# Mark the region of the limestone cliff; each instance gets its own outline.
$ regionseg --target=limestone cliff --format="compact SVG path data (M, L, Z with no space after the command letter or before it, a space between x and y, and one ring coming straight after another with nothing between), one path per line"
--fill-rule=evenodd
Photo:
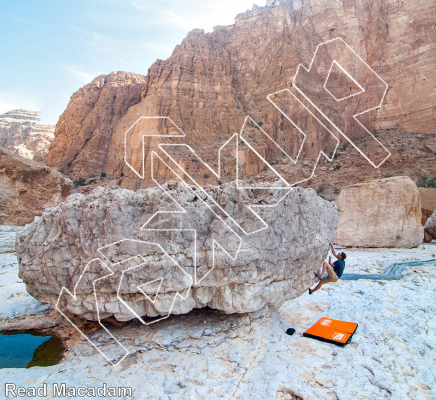
M267 5L238 15L233 25L215 27L214 31L206 34L201 30L192 30L166 61L159 60L151 66L142 86L141 100L138 93L140 82L135 85L127 77L121 82L123 107L112 108L112 94L100 89L97 83L106 77L98 78L75 94L56 128L56 139L50 149L49 164L74 177L87 177L102 171L110 178L118 179L121 186L132 189L154 185L150 178L151 152L160 142L189 144L201 158L217 169L218 163L218 150L233 133L241 131L246 114L259 124L289 155L295 155L301 143L301 138L295 137L288 122L267 99L267 95L290 87L299 64L309 66L318 44L336 38L342 38L390 85L382 106L367 121L374 131L382 133L384 144L394 157L380 169L375 169L349 145L350 161L346 172L335 163L328 167L319 166L310 184L326 187L331 195L345 183L358 182L368 178L380 178L385 173L408 175L415 179L418 174L431 174L435 167L435 143L436 123L435 92L436 36L434 26L436 4L431 0L400 2L393 0L319 0L312 2L296 1L268 1ZM124 134L140 116L168 116L187 135L182 139L145 138L143 181L124 164ZM295 168L266 142L257 140L257 151L280 168L283 175L293 175ZM276 178L263 170L263 165L248 149L243 155L241 170L246 176L259 176L263 181ZM326 139L315 133L307 142L305 157L311 160L307 170L324 145ZM180 154L177 162L188 171L198 175L201 184L216 181ZM131 160L138 165L142 162L142 135L131 141ZM423 133L427 152L418 147L413 151L417 131ZM157 126L161 133L169 132L170 126ZM342 137L339 148L345 150L346 142ZM299 172L306 173L305 166L301 164ZM304 122L310 132L310 123ZM404 141L404 135L413 137Z
M100 174L106 163L107 152L116 126L121 117L125 115L129 108L141 101L141 90L146 79L142 75L124 72L114 72L108 75L101 75L72 95L69 105L56 124L55 139L49 150L48 165L74 177L88 177Z
M37 161L43 161L47 155L49 147L54 138L54 126L39 124L40 118L40 113L35 111L31 111L19 109L10 111L0 115L0 146L16 154Z

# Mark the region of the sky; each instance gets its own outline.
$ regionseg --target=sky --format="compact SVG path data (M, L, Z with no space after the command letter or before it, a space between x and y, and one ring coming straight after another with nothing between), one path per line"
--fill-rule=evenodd
M170 56L174 47L179 44L190 30L200 28L210 33L215 25L229 25L234 23L234 16L253 7L253 0L223 0L215 1L187 0L183 1L165 0L0 0L1 11L0 16L1 57L0 66L0 114L17 108L40 111L43 124L55 124L67 106L71 95L98 75L118 71L134 72L146 75L148 69L156 59L165 59Z

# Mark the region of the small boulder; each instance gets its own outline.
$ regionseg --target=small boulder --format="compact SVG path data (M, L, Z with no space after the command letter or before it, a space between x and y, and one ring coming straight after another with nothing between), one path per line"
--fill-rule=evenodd
M421 224L421 205L418 189L413 181L409 177L402 176L376 180L367 183L357 184L342 188L336 203L339 208L339 224L335 243L342 246L353 247L386 247L409 248L415 247L422 243L423 237L423 228Z
M428 239L430 235L433 238L431 239L436 239L436 211L433 212L433 213L427 221L424 227L424 231L427 236ZM430 240L425 240L428 241L432 241Z
M431 242L433 240L433 236L427 232L425 230L424 233L424 242Z

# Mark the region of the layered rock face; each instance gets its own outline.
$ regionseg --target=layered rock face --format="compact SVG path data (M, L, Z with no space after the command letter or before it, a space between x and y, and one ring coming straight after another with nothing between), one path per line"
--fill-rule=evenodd
M0 143L1 147L21 156L37 161L44 161L48 153L48 149L54 138L55 127L51 125L43 125L38 123L40 120L40 112L24 110L19 110L13 110L0 115Z
M108 75L100 75L90 83L74 93L67 108L60 118L56 126L55 139L49 151L47 164L74 178L100 175L105 165L109 146L117 123L130 107L140 102L141 98L141 90L145 81L145 76L124 72L114 72Z
M339 208L339 224L335 243L342 246L355 247L389 247L410 248L415 247L422 243L423 237L423 228L421 224L421 204L418 190L414 182L409 177L395 177L344 187L336 201Z
M101 319L112 316L123 321L135 318L163 316L173 313L186 313L192 309L208 306L228 313L256 311L264 307L278 307L285 301L301 295L314 281L314 274L327 254L330 242L335 236L338 214L335 206L317 196L314 190L291 189L283 200L276 204L282 195L273 190L262 195L252 190L235 196L235 184L204 188L213 199L230 213L236 222L243 214L243 208L250 204L264 205L259 213L269 228L255 231L245 224L243 230L230 228L232 220L219 217L211 209L212 205L200 190L178 182L171 182L163 186L169 190L165 194L159 187L136 191L116 188L108 189L98 188L88 195L73 194L62 204L49 210L18 233L16 243L21 277L27 285L28 292L42 303L56 304L63 287L77 294L77 299L63 292L60 303L65 310L92 320L97 320L95 296L98 300ZM168 195L180 204L182 213L175 213L174 203ZM148 221L146 228L152 230L139 230ZM244 234L249 229L252 234Z
M35 216L41 215L46 208L54 206L63 201L70 193L72 186L72 181L54 169L50 168L43 164L21 157L6 150L0 148L0 225L23 225L31 222Z
M396 136L405 131L432 134L426 145L429 149L434 141L435 126L434 91L436 76L432 73L436 60L436 41L434 37L434 22L435 2L428 0L398 3L394 0L334 1L320 0L306 4L300 1L276 1L238 16L233 26L217 27L210 34L194 29L174 51L170 58L152 65L143 85L141 102L135 97L135 106L122 108L113 120L112 107L97 107L99 103L112 102L112 97L101 92L98 102L85 100L84 93L91 89L89 85L75 94L56 130L56 140L50 150L50 164L71 175L82 174L85 178L101 169L111 178L121 178L122 187L134 189L154 185L150 178L151 152L160 142L189 144L201 158L216 169L218 165L218 150L233 133L240 131L247 114L254 118L249 127L256 132L255 123L262 123L262 128L292 157L296 157L303 138L267 99L267 95L286 88L290 88L299 63L309 66L318 44L341 36L390 86L380 109L366 115L364 123L371 129L392 129L383 144L389 149L398 150L395 173L413 174L417 164L405 165L408 149L403 147L396 149ZM316 132L307 138L300 160L308 163L295 166L263 137L253 141L254 148L270 162L281 167L285 175L292 176L296 171L303 177L308 177L321 150L330 150L336 143L329 143L300 108L287 108L296 120L301 120L307 132ZM126 166L123 159L125 132L142 116L168 116L187 135L182 139L159 139L156 134L168 135L171 130L167 125L139 131L129 144L131 161L142 167L142 134L153 133L145 141L143 181ZM248 148L242 156L241 172L249 176L260 175L263 180L276 179L274 174L262 174L263 164ZM196 175L200 184L216 181L210 174L204 173L189 157L175 154L176 162L188 172ZM349 174L352 180L362 168L366 177L376 171L359 153L353 152L353 159L364 165L349 167L355 171ZM111 134L101 147L96 139L103 129ZM89 113L99 115L99 125L80 117ZM346 122L357 109L353 106L340 116ZM356 126L353 139L365 139ZM329 173L320 172L326 182L318 181L327 186ZM275 103L288 107L284 98ZM369 146L366 153L372 154L376 149ZM429 173L426 162L421 164L426 170L420 173ZM339 135L340 147L347 141ZM127 96L132 92L125 90L122 96ZM339 75L334 83L342 83ZM73 143L74 150L66 149ZM232 179L225 175L221 180ZM87 137L90 141L82 147Z

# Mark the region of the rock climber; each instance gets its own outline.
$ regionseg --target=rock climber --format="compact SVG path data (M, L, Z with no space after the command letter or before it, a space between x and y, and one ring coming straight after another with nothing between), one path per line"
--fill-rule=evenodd
M338 259L333 264L331 260L333 258L329 256L329 262L324 262L322 270L321 275L315 274L315 276L321 281L317 285L313 290L309 288L309 295L320 289L324 284L338 281L341 277L343 273L345 266L345 260L347 256L344 252L337 254L334 249L332 243L330 243L332 254ZM327 271L327 275L325 278L324 275Z

